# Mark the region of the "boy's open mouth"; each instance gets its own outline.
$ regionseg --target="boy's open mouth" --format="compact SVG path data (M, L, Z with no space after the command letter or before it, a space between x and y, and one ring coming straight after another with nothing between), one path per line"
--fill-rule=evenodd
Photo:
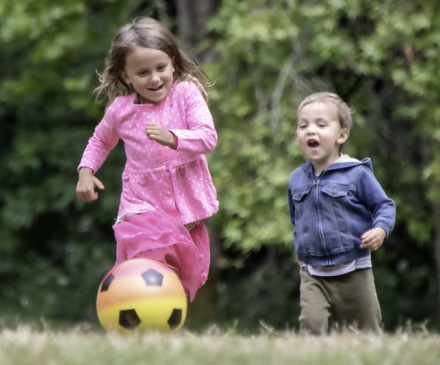
M315 148L319 146L319 142L313 139L311 139L307 141L308 146L312 148Z
M161 90L163 88L164 84L163 84L157 88L149 88L149 90L155 92Z

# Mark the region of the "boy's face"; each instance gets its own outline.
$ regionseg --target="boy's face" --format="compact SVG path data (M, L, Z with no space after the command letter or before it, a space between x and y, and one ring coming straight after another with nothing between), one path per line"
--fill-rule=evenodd
M298 113L296 135L296 139L302 151L312 163L316 173L320 173L336 161L339 157L339 146L346 141L349 134L349 130L341 127L338 116L337 107L331 103L317 103L305 105Z

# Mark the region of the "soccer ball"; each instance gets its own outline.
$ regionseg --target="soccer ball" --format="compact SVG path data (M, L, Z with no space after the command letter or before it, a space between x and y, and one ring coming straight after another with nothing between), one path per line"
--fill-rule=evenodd
M104 278L99 287L96 304L98 317L101 324L108 331L116 330L121 332L134 331L149 331L176 332L180 330L186 318L187 306L187 298L181 283L175 272L163 263L153 260L139 258L126 261L112 268Z

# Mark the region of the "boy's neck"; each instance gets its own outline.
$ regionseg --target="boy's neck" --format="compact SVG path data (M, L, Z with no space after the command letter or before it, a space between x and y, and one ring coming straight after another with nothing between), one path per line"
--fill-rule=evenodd
M324 162L320 163L316 161L311 161L315 174L319 174L323 171L325 170L333 164L337 162L342 155L338 152L337 156L335 156L329 160L328 160Z

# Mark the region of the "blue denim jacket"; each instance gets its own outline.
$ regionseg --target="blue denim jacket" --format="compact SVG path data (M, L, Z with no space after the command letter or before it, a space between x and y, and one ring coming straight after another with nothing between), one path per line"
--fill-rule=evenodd
M294 244L298 259L308 264L318 266L326 266L353 260L369 255L369 250L360 248L362 234L374 227L381 227L387 232L387 238L393 228L395 221L395 206L393 200L389 199L374 176L371 160L367 158L361 161L351 159L346 162L337 162L333 164L316 177L310 160L292 172L288 186L288 200L291 219L292 223L295 227L294 238Z

